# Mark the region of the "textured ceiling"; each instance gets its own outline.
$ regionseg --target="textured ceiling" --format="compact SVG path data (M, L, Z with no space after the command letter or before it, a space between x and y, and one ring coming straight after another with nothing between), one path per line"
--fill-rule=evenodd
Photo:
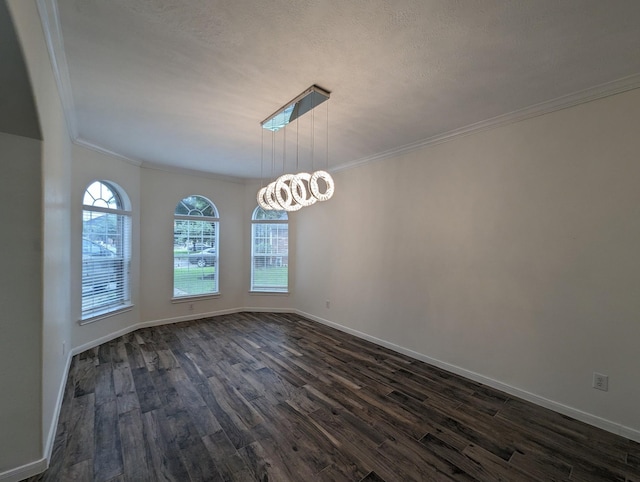
M314 83L332 92L329 109L329 164L333 169L415 144L473 124L623 79L640 86L640 2L636 0L484 0L480 1L426 0L276 0L265 2L246 0L57 0L71 95L71 118L79 142L92 145L144 163L185 168L238 177L261 177L261 120ZM327 125L324 117L316 123Z

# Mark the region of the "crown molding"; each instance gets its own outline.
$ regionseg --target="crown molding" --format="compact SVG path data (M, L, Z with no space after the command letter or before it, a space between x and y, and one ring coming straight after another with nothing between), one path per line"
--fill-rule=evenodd
M90 142L78 137L72 140L72 143L78 146L103 154L113 157L138 167L142 167L143 161L136 160L122 155L114 151L112 151L96 144Z
M150 169L167 172L211 179L215 179L229 182L240 183L245 183L246 179L242 178L186 168L172 166L131 158L105 148L99 145L92 143L81 138L77 138L71 142L77 146L91 150L120 160L141 168Z
M617 94L640 88L640 73L569 94L505 114L481 121L415 142L353 161L344 163L331 169L331 173L354 168L372 162L383 160L431 146L450 141L456 138L507 125L575 106Z
M332 173L357 167L367 163L383 160L431 146L450 141L458 137L464 136L528 119L635 89L640 88L640 74L636 74L602 84L481 121L369 156L339 164L329 169ZM77 145L110 155L140 167L237 182L246 182L245 178L221 175L208 172L163 165L147 161L134 160L79 138L77 121L71 88L71 84L56 0L36 0L55 78L58 88L67 125L72 142Z
M37 6L41 21L53 72L58 89L67 126L71 140L75 140L78 136L78 130L72 93L68 65L64 48L64 43L60 23L58 9L56 0L37 0Z
M223 181L241 184L245 184L247 179L238 177L191 169L144 161L141 166L143 168L156 170L171 173L187 175L198 177Z

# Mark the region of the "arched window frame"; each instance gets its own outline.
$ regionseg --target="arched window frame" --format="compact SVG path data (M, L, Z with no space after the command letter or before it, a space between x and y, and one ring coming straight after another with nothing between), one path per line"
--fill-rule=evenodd
M219 295L219 215L215 204L205 196L195 194L186 197L178 202L174 211L174 243L173 300L179 301L202 297L207 297Z
M289 289L288 260L288 215L286 211L265 210L258 206L252 212L251 247L251 274L250 291L264 293L287 293Z
M88 323L131 307L130 271L131 261L131 207L129 199L125 191L115 183L105 180L97 180L90 183L84 191L82 205L83 210L82 239L81 323Z

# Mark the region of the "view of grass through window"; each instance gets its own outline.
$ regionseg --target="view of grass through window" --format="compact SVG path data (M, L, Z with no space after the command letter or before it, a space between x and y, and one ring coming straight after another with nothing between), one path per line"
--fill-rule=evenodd
M174 218L174 273L173 294L174 298L214 294L218 292L218 215L214 205L208 200L201 196L193 195L182 200L176 207Z
M266 211L258 206L254 211L252 218L252 257L251 290L265 292L286 292L288 288L288 217L286 211Z

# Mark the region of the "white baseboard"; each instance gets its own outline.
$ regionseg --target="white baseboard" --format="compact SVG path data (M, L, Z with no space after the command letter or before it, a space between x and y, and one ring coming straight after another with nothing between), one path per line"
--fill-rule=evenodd
M0 473L0 482L9 482L20 481L24 479L38 474L46 470L49 466L50 461L55 439L58 422L64 396L65 389L73 353L68 352L60 386L58 392L54 414L51 424L49 428L47 437L44 443L44 457L38 460L14 469Z
M439 360L409 349L300 310L284 308L243 307L169 318L159 319L135 324L72 349L68 354L64 375L58 393L54 419L49 429L44 451L45 457L25 465L0 473L0 482L16 482L44 471L48 468L53 448L59 417L72 356L142 328L170 324L235 313L253 312L294 313L307 318L416 359L523 399L586 423L635 441L640 442L640 430L625 426L543 397L474 372Z
M24 479L38 474L47 469L49 459L43 458L38 460L10 470L0 473L0 481L5 482L18 482Z
M620 435L631 440L635 441L640 443L640 430L635 429L630 427L622 426L620 428Z
M77 347L74 347L71 351L72 355L78 354L107 342L142 328L150 327L195 320L205 318L218 316L246 311L244 308L236 308L232 309L221 310L213 312L198 313L177 317L158 319L144 322L140 322L86 343Z
M298 310L294 312L304 317L374 343L410 357L427 363L450 372L478 382L517 397L591 425L635 441L640 442L640 431L577 409L493 379L472 371L442 361L353 329L311 314Z
M293 313L297 312L290 308L274 308L252 307L242 307L211 312L193 314L177 317L160 319L137 323L97 339L74 348L71 351L71 356L78 354L124 335L142 328L157 326L201 319L229 314L247 312Z
M241 310L241 312L250 312L273 313L297 313L296 310L289 308L276 308L254 307L246 307Z
M50 461L53 448L61 409L62 405L71 362L73 355L71 350L67 353L67 357L60 387L59 387L53 419L49 428L47 439L46 438L44 449L44 455L48 465L44 468L47 469Z

